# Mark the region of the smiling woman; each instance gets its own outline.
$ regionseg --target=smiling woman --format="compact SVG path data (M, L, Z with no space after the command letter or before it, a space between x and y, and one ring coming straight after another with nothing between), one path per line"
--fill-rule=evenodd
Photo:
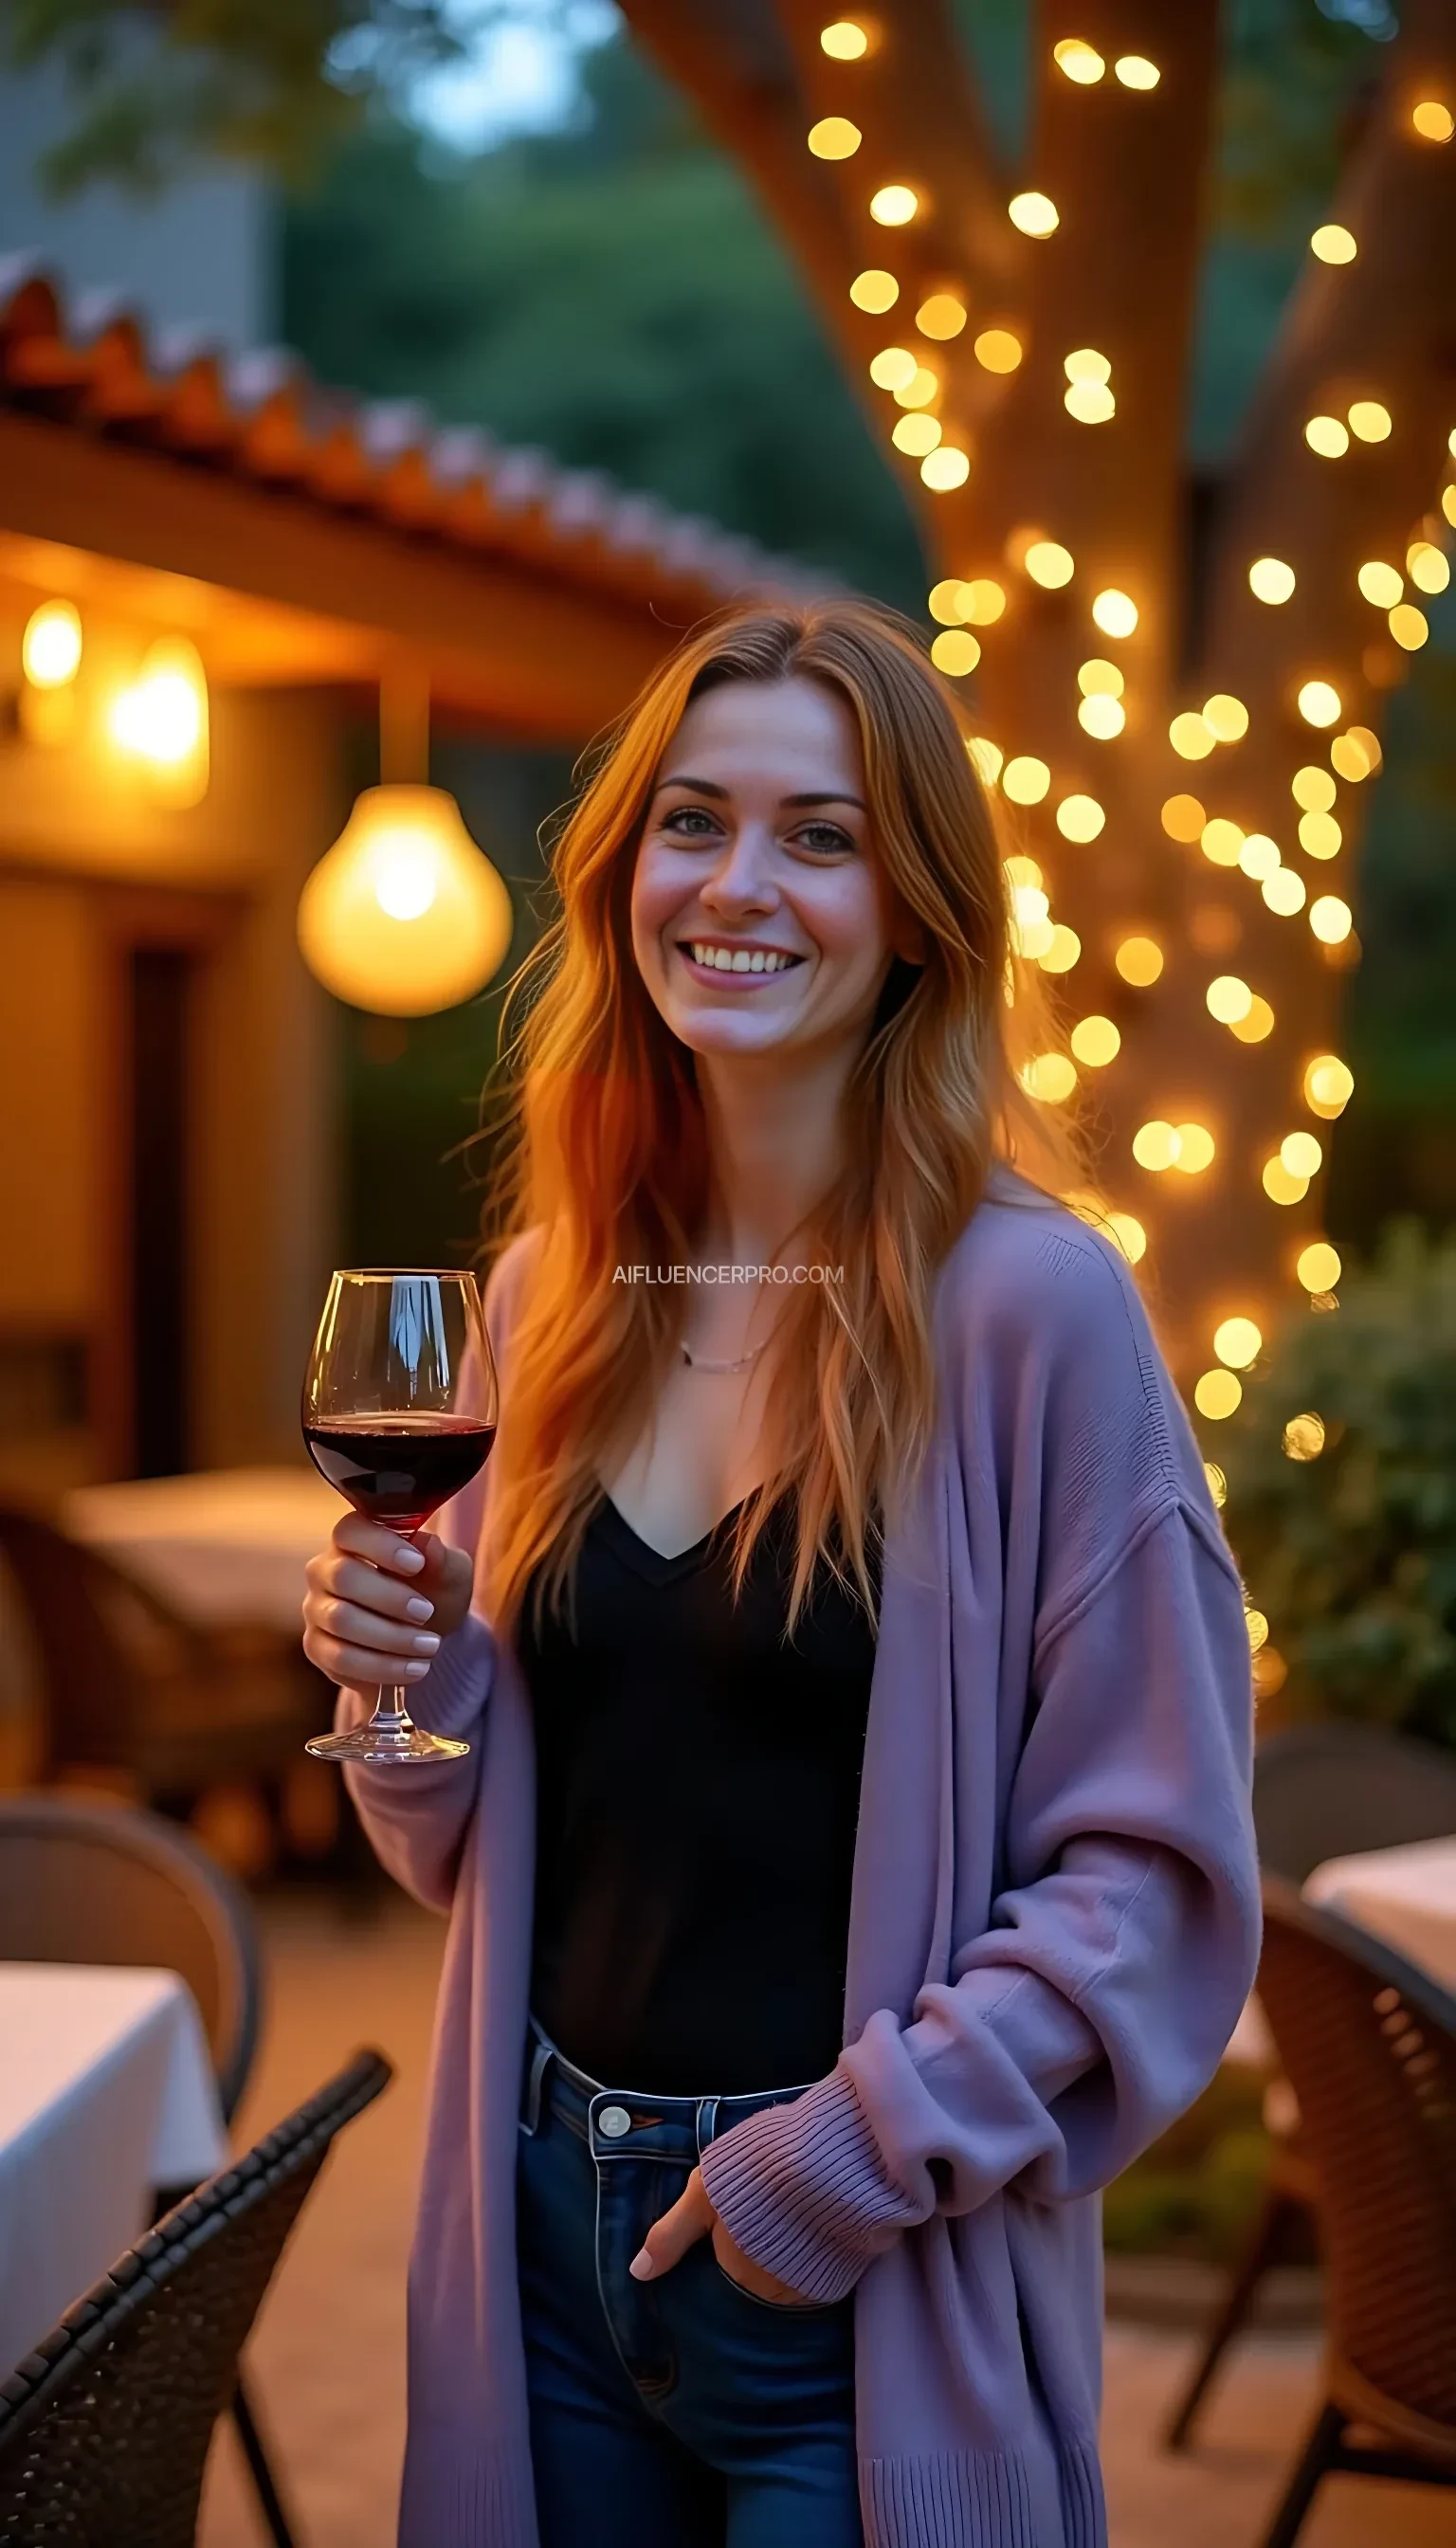
M555 853L561 914L522 973L518 1141L501 1202L512 1236L488 1289L502 1414L483 1499L462 1496L426 1555L349 1520L311 1571L309 1653L341 1683L340 1725L362 1711L353 1676L409 1680L418 1721L472 1752L409 1781L369 1768L348 1774L375 1848L421 1899L454 1906L414 2268L413 2374L401 2548L1106 2548L1095 2434L1100 2335L1097 2194L1211 2076L1252 1977L1258 1900L1249 1807L1249 1649L1241 1596L1197 1448L1122 1257L1031 1178L1022 1076L1005 860L951 695L908 625L864 603L737 610L693 633L655 675L600 758ZM432 1660L402 1665L428 1613Z

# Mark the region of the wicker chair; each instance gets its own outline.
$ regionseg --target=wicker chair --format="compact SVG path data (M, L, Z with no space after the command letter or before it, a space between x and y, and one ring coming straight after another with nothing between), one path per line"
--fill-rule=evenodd
M1419 1969L1339 1915L1306 1904L1291 1885L1267 1879L1260 1995L1302 2117L1302 2137L1316 2183L1328 2285L1328 2349L1323 2403L1265 2539L1264 2548L1292 2548L1323 2477L1340 2472L1456 2487L1456 2000Z
M1253 1807L1261 1864L1266 1872L1301 1885L1316 1866L1334 1857L1446 1836L1456 1829L1456 1763L1436 1747L1360 1723L1332 1721L1281 1728L1259 1744L1255 1758ZM1178 2451L1189 2441L1194 2419L1228 2349L1244 2327L1265 2275L1282 2262L1309 2249L1316 2191L1302 2137L1298 2131L1275 2133L1264 2204L1209 2325L1198 2362L1165 2426L1165 2447Z
M45 1685L42 1777L121 1774L141 1799L189 1798L214 1783L280 1774L294 1764L318 1702L315 1683L304 1668L297 1641L271 1629L202 1630L185 1621L97 1551L76 1543L36 1512L0 1504L0 1557L7 1562L37 1648Z
M365 2052L228 2170L209 2181L137 2242L0 2387L0 2548L193 2548L211 2432L233 2390L237 2357L292 2227L337 2132L379 2094L392 2074L389 2063L376 2052Z
M157 1816L118 1807L88 1807L51 1794L0 1797L0 1958L25 1961L158 1966L181 1973L197 2002L208 2041L224 2119L230 2124L248 2078L258 2035L261 2001L259 1955L251 1906L239 1885L173 1825ZM231 2403L241 2443L275 2548L292 2548L292 2533L241 2374ZM158 2209L164 2212L191 2189L158 2188Z

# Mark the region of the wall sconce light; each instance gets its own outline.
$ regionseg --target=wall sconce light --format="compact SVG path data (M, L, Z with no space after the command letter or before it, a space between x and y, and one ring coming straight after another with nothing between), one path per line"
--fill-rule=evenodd
M83 639L80 615L72 602L57 598L40 604L27 621L22 640L22 682L18 705L20 729L28 741L40 744L57 744L69 739L75 723L75 684L82 659Z
M210 725L208 687L203 664L195 646L183 637L167 637L149 646L136 680L115 694L108 719L111 738L119 750L144 764L156 792L175 805L195 804L207 790L210 759Z

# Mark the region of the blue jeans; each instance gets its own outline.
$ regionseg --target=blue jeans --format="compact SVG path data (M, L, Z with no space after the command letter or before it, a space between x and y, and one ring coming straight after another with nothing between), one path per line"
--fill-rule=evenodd
M659 2281L637 2283L626 2271L649 2227L678 2198L708 2139L780 2096L663 2098L606 2089L572 2066L533 2029L527 2056L518 2162L518 2252L535 2485L543 2548L863 2548L855 2445L853 2302L803 2307L760 2301L725 2275L705 2237Z

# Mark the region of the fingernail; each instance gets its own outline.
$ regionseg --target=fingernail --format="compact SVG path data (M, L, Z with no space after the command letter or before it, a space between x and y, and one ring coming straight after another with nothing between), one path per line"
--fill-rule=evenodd
M422 1569L425 1563L424 1553L408 1543L400 1543L391 1561L397 1570L411 1574L416 1573Z
M406 1616L413 1620L423 1622L428 1620L433 1616L434 1604L421 1596L414 1596L406 1604Z
M414 1681L423 1677L431 1667L425 1661L407 1661L402 1667L403 1676L406 1680Z
M437 1652L441 1641L437 1634L427 1633L414 1636L411 1642L415 1653L430 1656Z
M634 2256L629 2265L628 2271L634 2278L644 2280L651 2278L655 2270L654 2261L649 2251L644 2247Z

